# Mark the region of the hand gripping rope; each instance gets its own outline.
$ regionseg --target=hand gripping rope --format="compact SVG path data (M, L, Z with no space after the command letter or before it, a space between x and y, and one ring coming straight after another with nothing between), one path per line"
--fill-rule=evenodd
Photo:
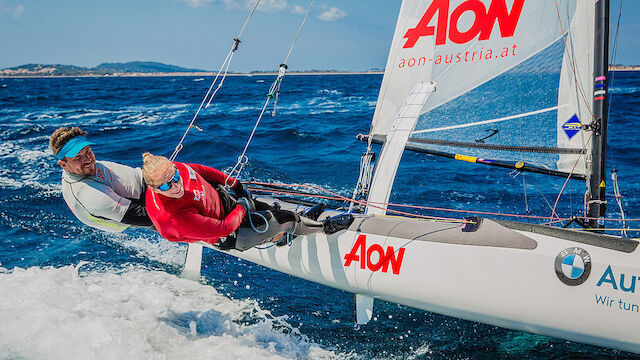
M206 101L207 103L205 108L209 107L214 97L217 93L226 78L230 64L234 54L238 47L241 41L240 38L248 24L261 0L257 0L237 37L235 38L231 48L221 66L196 112L178 144L170 157L170 161L174 160L183 147L183 142L198 116ZM224 72L220 81L215 91L211 94L212 89L219 79L224 68Z
M264 104L251 133L242 152L238 158L236 163L225 179L225 186L234 186L236 183L229 183L229 179L233 178L237 180L240 176L244 167L249 162L246 153L258 126L270 101L275 97L274 106L272 112L272 116L275 116L277 102L283 77L288 67L286 64L290 56L303 27L313 6L314 0L312 0L295 37L291 45L288 53L280 67L277 77L271 85Z

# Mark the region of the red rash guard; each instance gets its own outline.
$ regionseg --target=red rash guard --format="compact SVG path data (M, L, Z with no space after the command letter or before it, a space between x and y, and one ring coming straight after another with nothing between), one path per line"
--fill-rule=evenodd
M227 236L239 227L246 211L239 205L226 215L217 191L210 183L224 184L227 176L219 170L209 167L196 164L188 164L173 162L179 172L184 185L184 194L180 199L169 198L156 193L150 189L146 193L146 202L148 214L160 235L170 241L191 243L201 241L213 244L221 237ZM230 182L236 182L231 177Z

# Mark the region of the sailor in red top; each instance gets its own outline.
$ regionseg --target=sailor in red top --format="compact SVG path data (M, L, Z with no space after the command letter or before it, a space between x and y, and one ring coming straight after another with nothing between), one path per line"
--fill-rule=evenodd
M323 231L328 234L347 228L353 220L352 215L342 215L319 222L314 219L299 215L291 211L278 209L253 199L240 182L215 169L202 165L170 162L167 158L144 153L143 175L151 191L147 191L146 198L147 209L149 216L161 235L171 241L191 243L201 241L218 246L222 249L234 248L242 251L270 240L278 234L285 233L296 235L307 235ZM223 187L225 183L232 184L236 197L229 194ZM254 231L256 223L261 231ZM225 239L222 245L218 242L221 238Z
M174 162L167 173L171 181L177 171L179 175L177 181L166 192L154 187L146 193L147 207L150 218L162 236L171 241L184 242L195 242L202 241L212 244L216 243L219 238L228 236L238 228L248 210L237 204L230 212L226 212L219 194L212 184L225 184L226 175L216 169L196 164L186 164ZM231 183L241 184L230 178Z

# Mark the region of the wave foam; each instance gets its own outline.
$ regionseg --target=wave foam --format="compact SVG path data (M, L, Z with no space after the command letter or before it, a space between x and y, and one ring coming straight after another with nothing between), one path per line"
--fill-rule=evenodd
M68 115L67 114L66 119L81 119L87 117L102 117L106 115L108 115L112 113L113 112L105 110L85 109L79 109L74 111L76 114L72 115Z
M609 89L609 93L614 94L632 94L640 92L640 87L634 87L618 88L614 88L616 87Z
M342 92L338 91L340 90L330 89L332 90L326 89L323 89L316 91L321 94L338 95L342 95Z
M220 294L213 288L158 271L131 267L109 273L93 272L79 274L78 267L69 266L57 268L0 269L0 358L122 359L127 358L141 359L178 358L199 359L220 358L284 359L289 358L335 358L336 354L324 350L301 335L279 329L282 324L291 329L282 319L275 318L263 310L254 302L246 300L232 300Z
M129 252L133 252L140 257L178 268L183 265L186 255L187 246L184 244L174 243L161 238L155 233L149 237L150 231L139 230L144 233L138 235L131 230L120 233L112 233L104 234L108 240L116 244Z

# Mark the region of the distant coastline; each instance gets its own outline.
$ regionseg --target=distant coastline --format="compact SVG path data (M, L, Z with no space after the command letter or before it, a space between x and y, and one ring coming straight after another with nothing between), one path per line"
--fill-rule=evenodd
M179 76L196 77L200 76L205 77L215 76L217 72L198 69L191 69L155 62L144 62L137 61L125 63L104 63L94 67L83 67L71 65L51 64L28 64L0 70L0 78L35 78L90 77L174 77ZM306 71L293 71L287 73L290 75L324 75L347 74L383 74L381 69L372 69L367 71L314 70ZM230 72L228 76L271 76L276 75L277 71L254 71L250 72Z
M640 71L640 65L628 66L617 65L613 65L609 67L609 70L618 71Z
M159 73L117 73L105 75L92 74L74 75L53 75L31 74L8 75L4 74L0 70L0 78L89 78L130 77L209 77L216 76L217 72L181 72ZM375 71L321 71L299 72L286 72L287 76L302 76L325 75L355 75L378 74L384 74L385 71L377 70ZM227 76L242 76L246 77L251 76L275 76L279 72L251 72L247 73L228 73Z
M42 78L93 77L208 77L215 76L217 72L195 69L188 69L177 66L153 62L143 62L138 61L125 63L104 63L92 68L69 65L58 65L29 64L0 70L0 78ZM288 72L287 75L300 75L304 76L315 75L351 75L384 74L384 70L378 69L371 69L366 71L317 70ZM228 76L276 76L277 72L252 71L254 72L238 72L228 73ZM619 65L611 65L610 71L640 71L640 65L627 66Z

